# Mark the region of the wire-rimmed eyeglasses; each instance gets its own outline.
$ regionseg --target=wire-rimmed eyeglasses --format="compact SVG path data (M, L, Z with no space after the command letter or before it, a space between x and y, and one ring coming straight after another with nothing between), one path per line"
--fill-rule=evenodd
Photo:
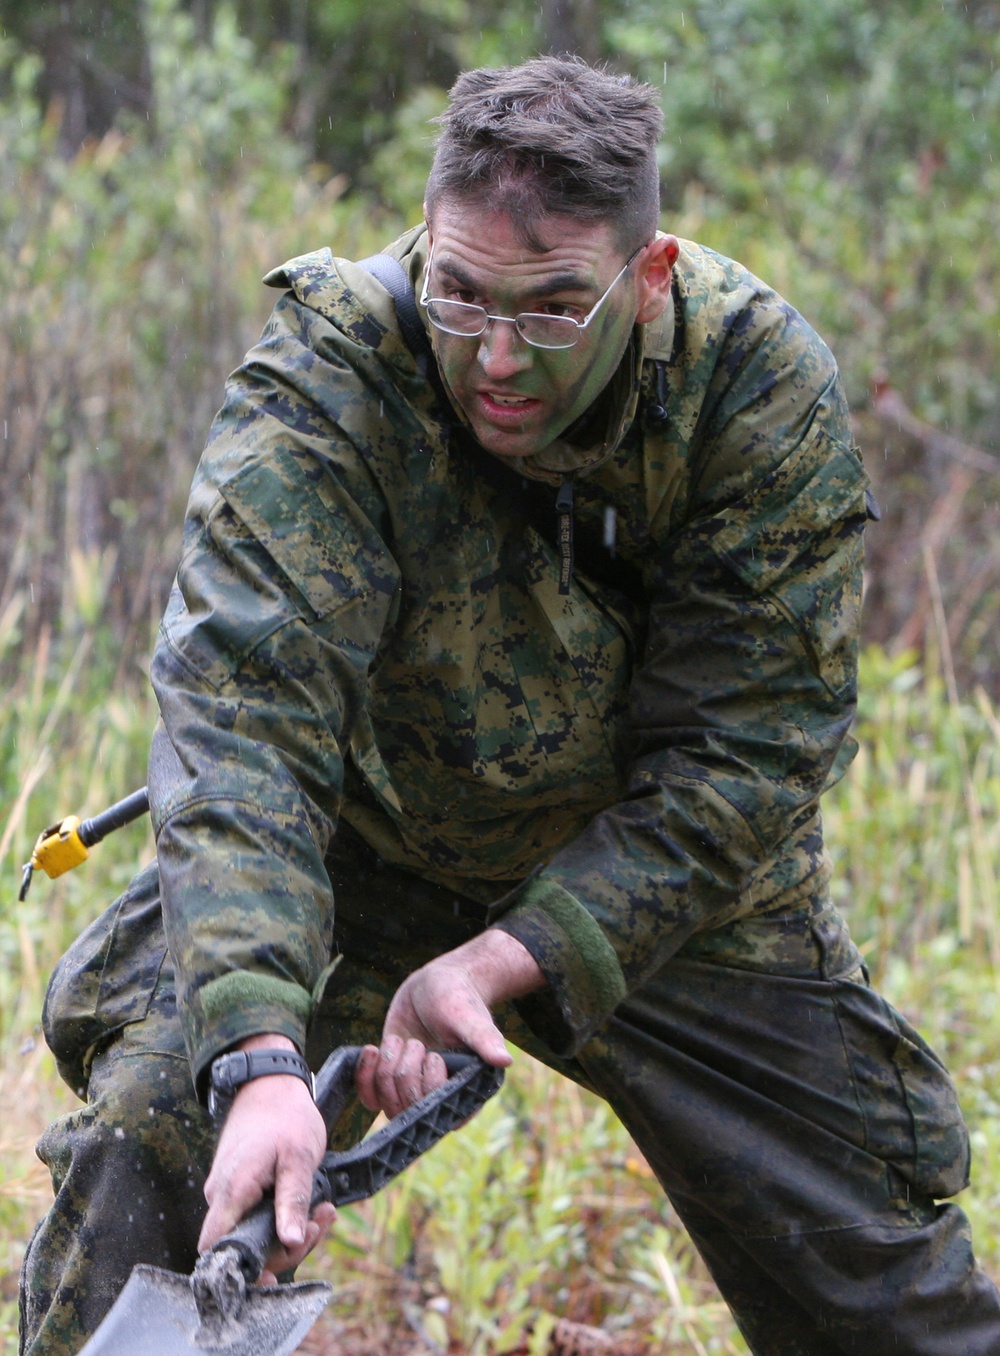
M428 296L429 275L433 256L433 246L428 258L420 301L434 326L447 333L464 337L476 337L483 334L491 320L513 324L522 338L531 346L544 349L564 349L573 347L610 295L616 285L645 246L645 241L632 254L601 297L581 322L570 317L527 312L510 317L488 313L483 306Z

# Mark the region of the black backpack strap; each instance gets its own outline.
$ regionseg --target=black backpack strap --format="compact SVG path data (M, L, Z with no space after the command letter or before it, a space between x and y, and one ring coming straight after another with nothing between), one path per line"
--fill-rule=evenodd
M436 366L428 337L420 318L414 289L406 272L398 260L384 253L379 253L358 262L357 266L363 268L385 287L394 300L397 318L403 338L416 361L421 375L436 374Z

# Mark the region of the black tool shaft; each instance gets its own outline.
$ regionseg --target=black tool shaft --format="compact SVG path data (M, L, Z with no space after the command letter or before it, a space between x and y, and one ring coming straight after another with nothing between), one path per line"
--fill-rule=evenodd
M450 1076L447 1082L392 1119L384 1128L348 1151L327 1153L315 1176L311 1208L324 1200L340 1205L372 1196L442 1137L474 1114L502 1085L503 1072L470 1055L448 1053L443 1056ZM238 1253L241 1269L248 1282L255 1282L276 1240L273 1195L269 1194L232 1231L212 1247L213 1254L229 1247ZM328 1057L316 1079L317 1103L329 1128L335 1123L354 1084L354 1075L361 1048L344 1046Z
M96 816L83 820L78 827L77 833L84 846L89 848L102 840L108 834L138 818L149 811L148 789L143 787Z

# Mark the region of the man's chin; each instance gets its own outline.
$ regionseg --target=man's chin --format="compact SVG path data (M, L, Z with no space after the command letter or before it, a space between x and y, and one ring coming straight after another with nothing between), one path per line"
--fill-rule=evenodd
M481 421L472 421L473 431L478 442L484 449L496 456L514 459L522 459L543 450L543 445L537 437L532 437L529 433L498 429Z

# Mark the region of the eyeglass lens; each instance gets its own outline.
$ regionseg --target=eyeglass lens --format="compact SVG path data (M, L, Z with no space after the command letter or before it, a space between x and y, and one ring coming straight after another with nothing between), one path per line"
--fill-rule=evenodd
M519 333L528 343L538 347L555 348L571 347L576 343L581 332L580 326L570 318L528 313L522 313L512 319L507 317L490 317L483 307L431 298L427 304L428 314L433 323L447 332L472 338L483 333L490 319L515 324Z

